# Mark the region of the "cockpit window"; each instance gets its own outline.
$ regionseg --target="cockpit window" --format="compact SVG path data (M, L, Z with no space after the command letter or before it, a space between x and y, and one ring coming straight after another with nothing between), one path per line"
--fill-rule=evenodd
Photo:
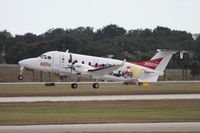
M45 59L49 59L49 56L51 58L49 55L48 57L45 55L41 55L40 58Z

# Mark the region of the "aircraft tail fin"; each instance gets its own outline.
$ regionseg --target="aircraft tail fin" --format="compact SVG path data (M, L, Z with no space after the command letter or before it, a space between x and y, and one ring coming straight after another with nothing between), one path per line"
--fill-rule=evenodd
M144 61L140 62L136 62L135 64L145 67L149 68L153 70L160 71L158 72L163 72L168 64L170 60L174 53L175 55L176 51L162 50L157 50L158 52L149 60Z
M163 72L166 68L169 62L172 57L177 51L162 50L159 50L157 54L150 59L153 60L157 59L162 58L162 59L158 65L155 69L157 71Z

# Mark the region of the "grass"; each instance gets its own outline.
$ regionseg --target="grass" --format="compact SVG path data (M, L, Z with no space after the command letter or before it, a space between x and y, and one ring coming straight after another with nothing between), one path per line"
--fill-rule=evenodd
M0 125L37 124L58 124L71 123L69 124L78 123L105 123L136 122L189 122L200 121L200 100L161 100L159 101L106 101L100 102L96 101L88 102L55 102L31 103L0 103Z
M200 132L196 131L184 132L165 132L167 131L159 132L148 132L144 131L146 132L96 132L99 133L200 133ZM82 132L85 133L92 133L90 132ZM93 133L95 133L94 131Z
M168 132L165 131L161 132L96 132L99 133L200 133L200 132L195 131L187 132ZM90 132L83 132L86 133L92 133ZM93 133L95 133L94 131Z
M85 95L127 95L148 94L200 94L200 83L185 83L179 84L181 83L177 84L163 84L159 85L159 84L149 86L149 87L136 86L130 85L130 86L119 84L100 84L100 88L98 89L93 89L91 84L83 85L79 85L78 89L74 90L75 89L71 89L70 85L58 85L54 86L34 85L0 85L0 95L1 97L12 96L64 96Z

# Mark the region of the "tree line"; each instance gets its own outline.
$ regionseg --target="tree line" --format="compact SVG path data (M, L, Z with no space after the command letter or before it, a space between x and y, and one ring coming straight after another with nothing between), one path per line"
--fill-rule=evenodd
M181 50L190 51L189 54L184 54L184 59L182 60L179 59L179 55L175 55L171 62L169 67L174 68L179 68L190 69L194 77L200 74L200 34L192 34L185 31L173 30L169 28L159 26L154 29L139 29L127 30L114 24L111 24L96 30L92 27L80 27L73 29L65 29L61 28L51 29L42 34L38 35L31 33L27 33L23 35L16 35L14 36L9 32L5 30L0 32L0 49L4 48L6 52L5 59L6 63L11 64L16 64L20 60L26 58L39 56L41 54L48 51L53 50L66 51L68 48L71 52L104 57L108 55L113 55L117 59L126 59L131 62L139 61L147 59L151 57L155 53L156 49L160 49ZM0 60L2 63L2 56Z

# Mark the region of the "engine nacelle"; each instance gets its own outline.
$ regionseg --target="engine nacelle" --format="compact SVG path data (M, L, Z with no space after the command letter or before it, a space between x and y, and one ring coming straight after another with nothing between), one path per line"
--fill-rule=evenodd
M75 63L74 66L73 66L76 72L82 74L86 73L88 70L93 69L93 67L83 64L79 63Z

